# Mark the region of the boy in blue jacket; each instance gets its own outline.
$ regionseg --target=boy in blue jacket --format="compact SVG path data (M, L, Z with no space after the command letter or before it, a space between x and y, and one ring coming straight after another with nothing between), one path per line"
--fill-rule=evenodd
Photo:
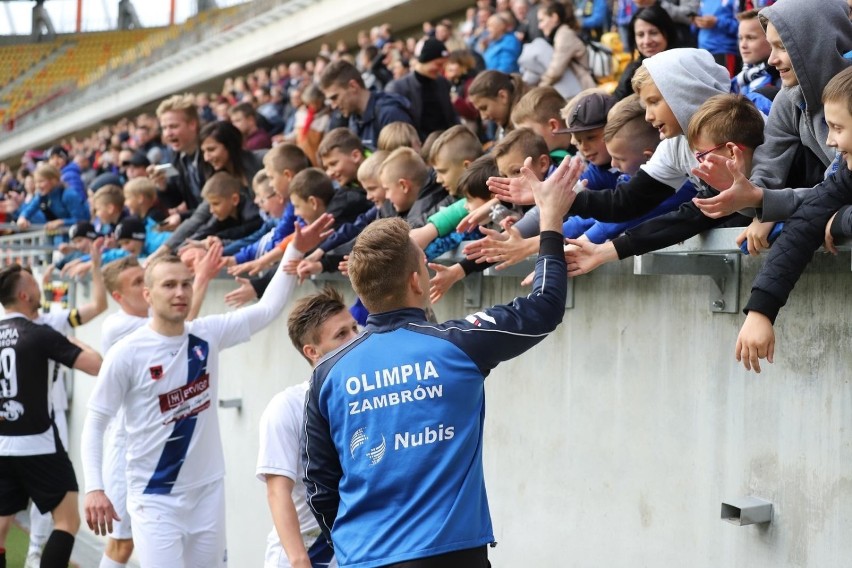
M43 162L36 169L34 176L36 187L36 193L33 199L21 208L17 223L20 228L28 228L33 221L42 218L46 221L45 228L51 230L70 226L79 221L89 221L89 212L85 198L76 191L66 189L60 179L60 172L54 167Z

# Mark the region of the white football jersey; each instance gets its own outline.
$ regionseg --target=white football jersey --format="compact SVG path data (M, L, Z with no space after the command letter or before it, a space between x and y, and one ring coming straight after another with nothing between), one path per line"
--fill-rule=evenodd
M295 483L292 496L297 512L302 535L316 537L319 526L306 501L306 489L302 480L304 469L301 457L300 438L304 420L305 397L309 387L308 381L292 386L279 393L270 401L260 420L260 443L256 474L259 480L266 482L266 475L278 475L292 479ZM273 528L274 540L279 541Z
M122 339L108 352L89 403L89 409L106 414L114 414L124 404L127 441L127 479L129 493L167 494L179 492L214 481L224 476L224 462L217 415L219 350L249 340L250 330L244 309L229 314L209 316L187 323L183 334L175 337L163 336L145 325Z
M122 309L119 310L109 315L105 320L102 325L101 331L102 335L102 353L106 354L116 342L146 324L149 318L145 317L140 317L128 314Z

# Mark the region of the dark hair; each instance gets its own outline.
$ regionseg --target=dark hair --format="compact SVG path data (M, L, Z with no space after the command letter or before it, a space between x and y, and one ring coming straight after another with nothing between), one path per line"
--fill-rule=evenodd
M516 73L508 74L495 70L486 70L475 77L468 89L468 96L495 99L498 97L500 91L503 90L507 92L509 101L509 111L506 118L507 125L502 125L511 127L511 112L515 105L522 97L526 92L528 88L520 75Z
M574 11L573 2L562 0L550 0L542 3L539 10L548 16L556 14L559 20L559 25L565 25L574 30L578 30L579 26ZM553 35L556 30L554 29Z
M242 178L244 174L243 164L241 158L243 141L242 134L234 125L227 121L217 121L206 125L201 129L199 137L201 144L208 138L212 138L224 146L229 156L230 173L238 178Z
M21 276L21 272L25 271L31 273L30 267L24 267L19 264L13 264L0 269L0 305L6 307L14 303L17 299L17 292L18 286Z
M334 185L331 179L326 175L324 171L318 168L308 168L297 173L290 182L289 189L290 196L297 196L303 200L307 201L309 197L314 197L326 205L330 202L335 193Z
M491 195L486 183L489 177L498 177L500 174L493 156L487 153L473 161L464 171L461 175L458 181L458 193L467 198L471 197L484 199L486 200L490 199Z
M343 298L339 292L327 285L321 292L299 299L293 307L288 318L288 334L292 343L300 353L304 356L302 349L306 344L317 343L320 339L320 330L325 321L346 309Z
M324 69L320 78L320 86L324 91L334 85L342 87L346 87L350 81L354 81L363 89L365 85L361 74L354 65L345 60L341 59L330 64Z
M636 51L635 24L638 20L642 20L658 28L666 40L667 45L666 50L678 47L679 40L676 26L668 12L657 3L648 7L640 9L633 17L628 27L628 48L631 54ZM640 53L640 60L644 58Z

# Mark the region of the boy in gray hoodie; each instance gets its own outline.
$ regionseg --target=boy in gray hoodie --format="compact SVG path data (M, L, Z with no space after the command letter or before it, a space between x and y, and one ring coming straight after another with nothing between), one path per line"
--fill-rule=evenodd
M765 143L756 149L751 179L754 185L773 190L788 187L811 187L819 183L829 171L836 154L826 143L828 132L821 98L823 89L832 77L852 64L852 60L843 57L852 47L852 24L849 20L849 7L846 0L779 0L775 4L760 11L758 16L772 48L768 63L778 69L782 82L782 89L773 101L765 132ZM725 192L711 199L697 199L696 203L708 216L717 217L752 207L762 208L758 218L770 222L762 223L757 218L749 230L749 245L755 244L759 250L769 245L764 241L775 221L784 220L793 213L800 200L792 189L780 191L765 191L758 200L735 192ZM716 189L727 189L733 182L724 159L709 158L696 173Z

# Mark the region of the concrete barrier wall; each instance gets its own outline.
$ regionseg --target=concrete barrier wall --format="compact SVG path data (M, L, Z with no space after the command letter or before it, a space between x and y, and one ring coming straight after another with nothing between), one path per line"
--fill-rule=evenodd
M759 375L749 374L733 359L734 343L743 315L709 313L710 278L694 276L633 276L632 260L612 265L574 281L574 308L566 311L562 326L534 350L497 368L487 380L486 477L498 546L490 552L494 566L639 567L847 567L852 557L852 443L852 390L849 385L851 304L848 300L850 261L848 252L837 259L819 258L816 269L805 275L779 320L776 362ZM266 536L271 527L263 485L254 478L259 417L272 395L306 378L310 370L288 341L284 315L251 341L222 354L221 399L242 398L242 410L218 409L227 463L228 536L231 566L261 566ZM721 502L750 494L774 504L772 524L739 527L720 521ZM92 379L77 377L70 412L71 440L78 440ZM519 278L484 278L483 304L506 301L519 293ZM439 320L466 315L459 286L435 307ZM211 287L204 313L225 311L222 296L233 284L218 280ZM741 301L745 299L759 262L748 258L743 265ZM80 330L79 337L99 346L99 321ZM72 456L82 481L78 443L72 443ZM298 294L309 294L316 286L307 283Z

